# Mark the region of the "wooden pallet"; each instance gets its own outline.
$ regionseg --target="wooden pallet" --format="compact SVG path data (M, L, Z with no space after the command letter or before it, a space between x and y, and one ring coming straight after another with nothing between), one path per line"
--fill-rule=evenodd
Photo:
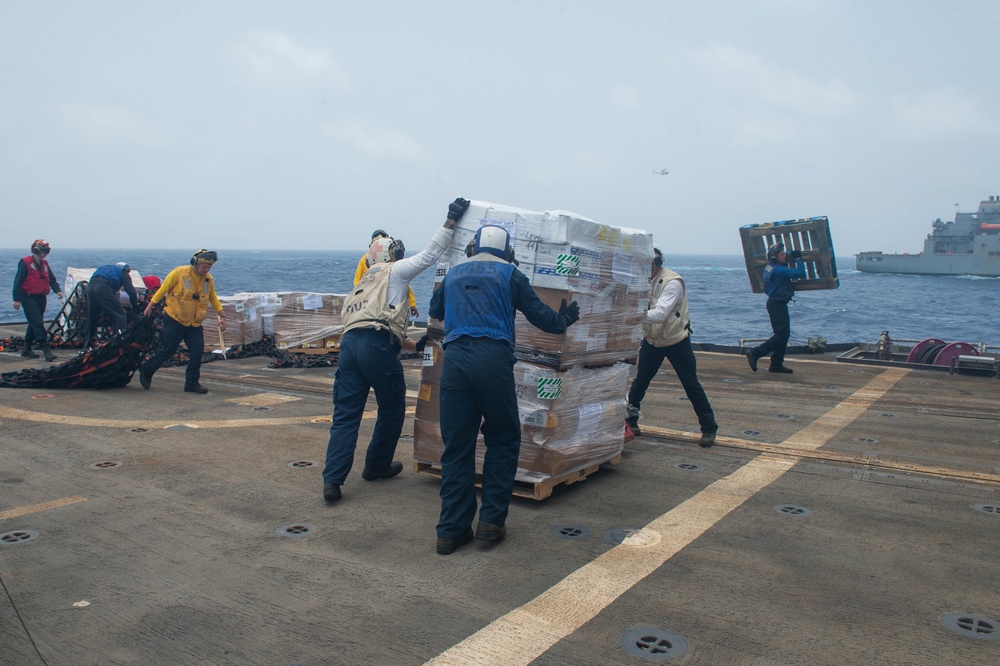
M530 499L541 500L551 496L555 487L563 484L568 485L582 481L598 471L602 465L617 465L621 460L621 452L607 459L595 462L581 469L564 474L551 477L542 481L536 482L515 481L514 496ZM414 461L414 471L441 479L441 466ZM476 474L476 487L482 489L482 474Z
M295 354L323 355L325 354L335 354L339 353L339 347L321 347L313 348L293 347L289 347L278 350L288 353Z
M793 281L795 291L834 289L839 288L836 261L828 220L825 216L794 220L788 220L770 223L745 225L739 229L743 246L745 261L753 293L764 293L763 270L768 264L766 252L769 245L782 241L788 253L795 249L801 250L807 274L806 278Z

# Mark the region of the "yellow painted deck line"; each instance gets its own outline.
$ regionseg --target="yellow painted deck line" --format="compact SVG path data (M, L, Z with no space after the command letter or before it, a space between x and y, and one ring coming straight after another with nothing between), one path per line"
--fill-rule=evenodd
M0 520L8 519L22 516L85 501L88 499L80 496L73 496L55 500L21 507L0 512Z
M648 524L642 531L649 539L636 539L636 545L630 545L628 539L574 572L529 602L499 618L476 633L426 663L437 666L483 664L527 665L592 618L755 494L778 479L796 464L798 459L762 454L731 474L713 483L697 494ZM863 413L909 371L892 369L884 372L814 422L791 437L799 447L818 447Z
M135 420L113 419L68 415L48 414L7 407L0 407L0 418L42 423L86 427L136 428L159 429L181 424L199 428L230 428L290 425L311 423L315 419L330 418L329 412L325 414L295 417L191 421L165 420ZM363 413L363 419L373 419L378 415L374 409ZM415 414L415 407L407 407L405 412L408 416Z

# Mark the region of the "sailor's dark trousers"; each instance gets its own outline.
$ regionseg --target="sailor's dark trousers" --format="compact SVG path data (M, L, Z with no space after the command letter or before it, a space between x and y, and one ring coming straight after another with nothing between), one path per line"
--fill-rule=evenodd
M506 341L464 336L448 343L445 349L440 394L440 424L443 441L441 497L442 507L437 530L438 538L458 538L465 535L471 527L477 509L475 488L476 472L476 445L479 432L483 433L486 449L482 472L480 520L499 526L505 525L514 485L521 440L521 432L513 370L515 361L511 347Z
M87 291L87 333L84 345L85 349L90 346L95 335L100 317L103 313L110 336L127 329L128 319L120 299L119 292L108 279L101 276L92 278L88 284Z
M770 368L782 367L790 335L790 318L788 310L788 301L768 299L766 306L773 332L770 338L752 351L757 360L771 353Z
M28 325L25 334L25 344L28 348L36 342L39 348L45 348L49 345L44 323L44 314L47 303L47 298L45 294L34 295L30 294L24 294L20 302Z
M652 345L646 340L642 339L635 377L629 391L627 403L638 410L649 386L665 359L669 361L683 388L697 416L702 434L716 433L718 428L711 405L704 390L697 377L696 370L696 360L689 336L671 346L659 347Z
M378 331L372 328L359 328L348 331L342 336L333 390L334 407L323 477L324 483L343 485L353 465L360 425L370 391L374 389L378 412L371 440L366 451L365 466L374 471L384 471L390 467L404 423L406 387L402 365L399 360L400 345L394 335L386 329Z
M200 368L204 351L204 332L202 326L185 326L164 313L162 317L161 348L144 364L144 371L151 377L177 350L182 340L188 349L189 357L185 375L185 387L192 387L199 384L200 376Z

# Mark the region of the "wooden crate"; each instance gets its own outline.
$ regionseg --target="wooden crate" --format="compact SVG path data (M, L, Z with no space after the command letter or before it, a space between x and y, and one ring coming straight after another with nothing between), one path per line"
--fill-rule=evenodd
M774 243L783 242L787 253L795 249L801 250L807 274L805 279L793 280L795 291L834 289L839 287L835 255L827 216L740 226L740 232L747 270L753 293L764 293L763 270L767 265L767 248Z
M541 500L551 496L555 487L563 484L568 485L584 480L595 473L605 464L615 465L620 462L622 456L620 452L605 460L596 461L581 469L548 478L542 481L534 482L528 482L516 480L513 492L514 496L537 500ZM427 463L415 461L414 468L416 472L430 475L441 479L441 468ZM475 484L477 488L482 488L482 475L477 473Z

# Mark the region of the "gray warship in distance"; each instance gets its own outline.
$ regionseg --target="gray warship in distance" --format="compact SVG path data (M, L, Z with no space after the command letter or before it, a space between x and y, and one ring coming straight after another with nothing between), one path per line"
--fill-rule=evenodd
M880 251L862 252L856 255L856 269L861 272L927 275L963 275L993 277L1000 277L1000 196L990 196L988 200L981 201L977 213L956 212L954 222L944 222L939 218L934 221L932 231L925 240L923 252L915 254L887 254Z

